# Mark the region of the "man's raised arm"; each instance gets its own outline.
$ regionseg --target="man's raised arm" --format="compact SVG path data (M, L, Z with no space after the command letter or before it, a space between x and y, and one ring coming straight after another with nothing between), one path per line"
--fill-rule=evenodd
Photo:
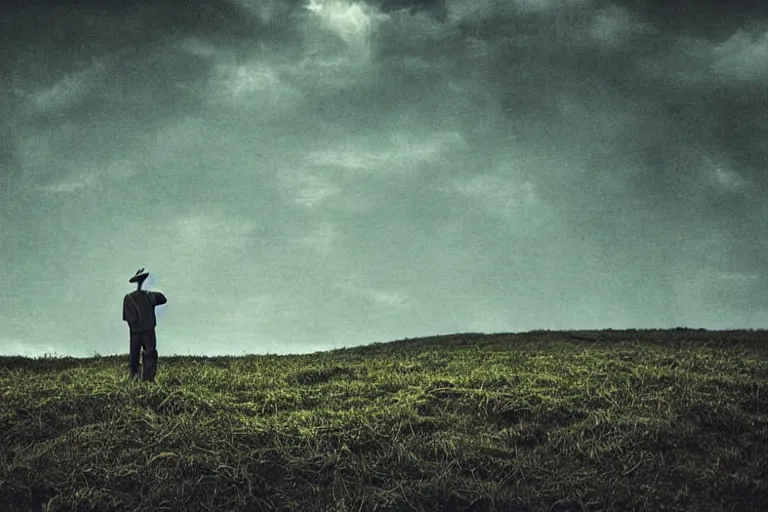
M153 292L153 296L155 304L155 306L161 305L167 303L167 298L160 292Z

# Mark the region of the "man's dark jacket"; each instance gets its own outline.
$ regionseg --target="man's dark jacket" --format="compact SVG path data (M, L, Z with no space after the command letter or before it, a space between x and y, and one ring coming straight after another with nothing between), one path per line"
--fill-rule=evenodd
M159 292L140 290L136 290L124 296L123 311L123 320L128 322L129 328L131 332L140 332L150 330L156 328L156 318L154 310L155 306L164 304L168 301L165 296Z

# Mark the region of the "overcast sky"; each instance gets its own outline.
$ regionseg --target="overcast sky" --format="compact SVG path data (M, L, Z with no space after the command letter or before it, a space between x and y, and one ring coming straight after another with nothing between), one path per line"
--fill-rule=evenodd
M128 328L121 318L123 296L136 287L127 281L142 266L152 273L147 288L164 292L169 303L157 309L159 354L299 353L442 333L638 327L766 328L768 321L768 15L735 2L649 1L635 3L581 0L428 0L408 11L400 8L414 1L276 0L127 1L118 7L94 0L73 6L35 1L0 13L0 354L85 356L128 352Z

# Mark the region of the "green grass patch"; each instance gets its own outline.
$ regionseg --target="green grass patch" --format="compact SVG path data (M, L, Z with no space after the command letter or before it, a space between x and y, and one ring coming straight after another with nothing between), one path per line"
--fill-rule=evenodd
M0 509L11 511L156 511L160 510L443 511L758 511L768 510L768 340L764 331L713 332L679 329L664 331L533 332L522 334L462 334L398 341L308 355L223 357L161 357L155 385L127 380L127 357L59 358L0 357Z

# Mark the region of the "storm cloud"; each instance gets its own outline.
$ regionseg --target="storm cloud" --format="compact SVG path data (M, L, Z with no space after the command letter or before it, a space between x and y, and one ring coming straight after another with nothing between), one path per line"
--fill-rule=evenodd
M119 310L135 269L145 266L170 302L158 311L160 353L238 354L303 352L447 332L649 327L762 328L768 323L765 234L768 217L768 15L744 3L642 2L503 0L405 2L213 0L198 2L128 2L119 7L97 2L5 7L0 18L0 202L0 252L4 269L0 294L3 353L125 353L128 337Z

